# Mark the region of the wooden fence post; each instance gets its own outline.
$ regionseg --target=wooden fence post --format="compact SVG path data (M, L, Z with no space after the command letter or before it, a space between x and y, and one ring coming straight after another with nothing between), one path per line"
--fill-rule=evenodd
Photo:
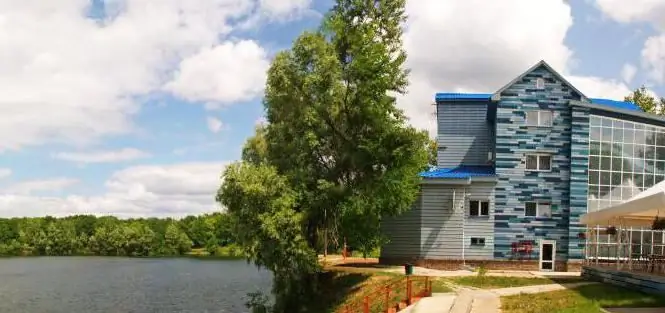
M386 286L385 304L385 312L387 313L389 312L390 304L390 292L391 294L390 286Z
M412 286L412 282L409 275L408 277L407 275L406 282L407 286L406 287L406 294L407 292L406 299L407 305L411 305L412 289L411 291Z

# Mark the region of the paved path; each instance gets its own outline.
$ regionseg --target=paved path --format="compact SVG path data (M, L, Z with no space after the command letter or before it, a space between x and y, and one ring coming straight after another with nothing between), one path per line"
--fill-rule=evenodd
M417 311L405 311L413 313L500 313L500 297L525 293L530 294L560 290L577 287L590 284L594 284L594 282L580 282L582 283L537 285L486 290L461 287L457 289L458 294L457 297L452 296L453 300L450 306L437 306L438 301L451 301L449 296L445 299L440 299L432 300L432 306L423 306Z
M452 293L446 293L444 294L433 294L432 297L423 298L415 304L403 310L399 313L420 313L443 312L448 312L455 301L456 295Z
M552 276L561 277L563 276L570 277L580 276L580 272L551 272L529 271L518 271L496 270L489 270L486 275L489 276L499 276L522 277L548 277ZM477 273L470 270L454 270L456 271L431 269L420 267L414 267L414 275L423 276L449 277L472 276L478 275ZM392 267L384 269L384 271L395 272L402 272L405 270L401 267Z

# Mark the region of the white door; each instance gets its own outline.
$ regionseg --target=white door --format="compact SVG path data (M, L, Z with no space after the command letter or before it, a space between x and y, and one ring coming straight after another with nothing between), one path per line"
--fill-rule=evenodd
M539 266L540 271L554 271L555 264L556 244L556 240L540 240Z

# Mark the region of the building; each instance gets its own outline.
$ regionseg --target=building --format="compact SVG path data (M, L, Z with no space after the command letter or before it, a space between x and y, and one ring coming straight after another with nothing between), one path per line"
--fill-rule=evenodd
M381 262L388 263L414 262L433 267L458 269L461 263L484 263L489 267L559 270L577 268L584 256L586 226L580 223L581 215L617 204L665 179L665 119L645 112L631 102L589 98L542 60L492 94L436 93L438 132L437 168L423 173L421 190L413 209L403 215L386 220L382 225L389 242L382 247Z

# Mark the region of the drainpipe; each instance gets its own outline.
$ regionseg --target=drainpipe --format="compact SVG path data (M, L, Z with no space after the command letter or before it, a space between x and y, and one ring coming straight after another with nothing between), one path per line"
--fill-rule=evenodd
M463 266L466 267L465 258L465 243L466 245L465 236L465 222L466 216L465 207L467 195L466 188L464 188L462 208L462 252Z

